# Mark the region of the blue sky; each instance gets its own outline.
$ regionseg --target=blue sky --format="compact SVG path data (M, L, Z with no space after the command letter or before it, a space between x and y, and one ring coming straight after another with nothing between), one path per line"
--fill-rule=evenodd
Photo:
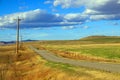
M120 0L0 0L0 41L11 41L16 39L15 34L16 36L16 21L13 19L15 19L19 16L22 20L23 19L20 24L21 29L20 33L22 37L25 41L26 39L41 40L74 40L79 39L83 37L94 35L103 35L116 36L120 36Z

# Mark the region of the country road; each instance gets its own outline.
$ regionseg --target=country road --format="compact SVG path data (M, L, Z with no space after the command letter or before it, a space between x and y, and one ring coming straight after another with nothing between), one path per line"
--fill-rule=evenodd
M45 59L49 61L56 62L58 62L72 65L76 66L80 66L88 68L101 70L111 72L120 73L120 64L108 63L93 62L88 61L76 60L69 59L56 56L54 54L44 50L39 50L32 46L30 46L30 50L31 49L37 53Z

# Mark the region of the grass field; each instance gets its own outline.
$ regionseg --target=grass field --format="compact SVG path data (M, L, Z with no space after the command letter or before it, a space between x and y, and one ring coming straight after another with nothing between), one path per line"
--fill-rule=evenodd
M31 50L26 46L21 48L19 51L19 57L16 59L14 55L15 55L15 47L14 45L10 45L8 46L0 46L0 76L0 80L31 80L64 80L62 79L69 80L119 80L120 76L120 74L116 73L112 73L96 70L89 69L81 67L77 67L66 64L50 62L43 59L38 55Z
M84 38L80 40L64 41L46 41L38 42L34 43L34 46L40 49L45 49L49 51L51 51L57 54L58 55L60 55L64 57L76 59L85 60L99 61L110 62L118 62L119 64L120 60L120 37L108 37L104 36L96 37L98 36L94 36L90 37Z
M116 73L105 72L103 71L85 68L83 67L79 67L73 66L66 64L50 62L45 60L38 55L27 47L30 45L34 45L33 46L39 49L45 49L52 52L56 53L56 55L74 59L87 60L96 61L111 62L115 62L119 63L120 61L120 44L119 42L112 39L112 43L109 39L109 43L105 42L107 39L104 40L104 44L102 41L98 43L97 41L85 39L84 40L80 40L64 41L41 41L33 42L23 43L24 46L21 47L19 51L18 57L16 59L15 52L15 45L12 45L0 46L0 80L42 80L64 80L62 79L69 80L119 80L120 78L120 74Z
M120 45L116 45L112 44L114 45L105 45L107 46L103 45L76 45L78 46L74 45L66 45L68 46L64 45L47 45L43 46L42 44L42 47L44 47L50 50L57 51L65 52L66 53L70 53L78 55L87 56L91 57L95 57L107 59L116 60L120 60Z

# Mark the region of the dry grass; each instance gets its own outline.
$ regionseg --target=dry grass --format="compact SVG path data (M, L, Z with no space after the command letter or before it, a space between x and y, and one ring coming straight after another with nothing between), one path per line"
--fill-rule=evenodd
M38 42L34 43L34 46L38 48L39 49L44 49L52 52L63 57L74 59L81 60L96 61L109 62L120 63L120 57L119 59L120 55L120 44L116 43L118 44L115 43L99 44L70 44L68 45L67 43L67 46L65 42L65 44L61 42L61 44L56 43L53 44L53 41L52 43L50 42L43 43L41 42ZM33 43L28 43L31 44L33 45Z
M20 52L18 57L16 61L14 54L15 54L15 47L14 45L10 45L8 46L0 46L0 56L4 58L0 58L0 80L119 80L120 78L120 74L114 73L105 72L97 70L93 70L85 68L79 67L75 67L70 65L58 63L49 62L43 59L42 58L27 47L23 47L18 51Z

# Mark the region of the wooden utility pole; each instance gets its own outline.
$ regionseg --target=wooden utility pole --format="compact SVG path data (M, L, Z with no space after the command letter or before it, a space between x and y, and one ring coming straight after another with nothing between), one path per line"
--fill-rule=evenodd
M19 41L20 45L20 48L22 48L22 34L20 37L20 43Z
M18 19L16 19L17 21L17 27L16 40L16 55L18 55L19 51L19 34L20 26L19 25L21 20L18 16Z

